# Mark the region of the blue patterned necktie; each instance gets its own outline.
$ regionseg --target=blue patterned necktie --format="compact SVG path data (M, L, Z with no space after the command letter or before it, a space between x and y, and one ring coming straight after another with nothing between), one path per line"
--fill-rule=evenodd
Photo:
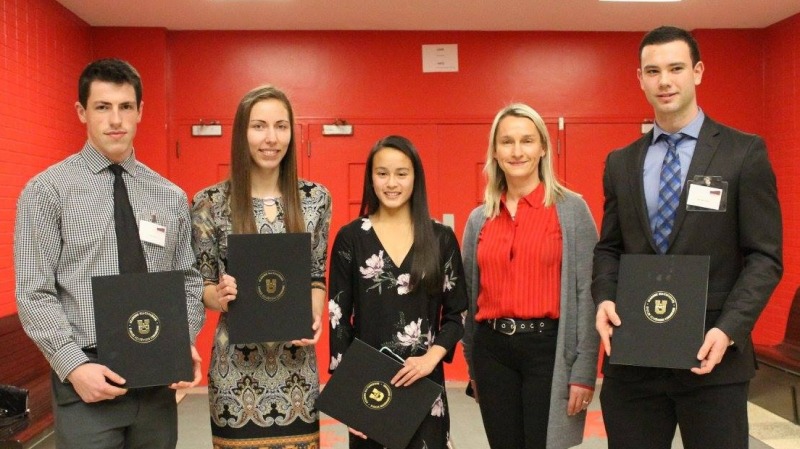
M663 133L660 137L667 143L668 149L663 161L660 176L658 200L654 231L654 239L661 254L665 254L669 247L669 238L672 230L681 193L681 168L676 146L686 136L682 134L667 135Z

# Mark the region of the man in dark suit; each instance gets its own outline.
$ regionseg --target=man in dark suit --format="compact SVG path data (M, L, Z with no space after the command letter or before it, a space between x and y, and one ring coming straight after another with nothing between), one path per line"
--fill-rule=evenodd
M756 369L750 332L782 275L782 226L775 179L762 138L715 123L698 107L695 88L701 83L704 68L695 39L686 31L672 27L660 27L646 34L640 45L640 67L637 72L641 87L655 112L655 129L628 146L608 155L603 179L605 200L600 240L595 249L592 293L597 306L596 325L607 355L611 354L611 336L615 327L624 326L614 308L621 254L685 254L710 256L706 334L697 356L701 366L688 370L612 365L606 360L600 398L610 448L669 448L678 424L685 449L747 448L748 442L747 389ZM697 207L697 199L688 195L694 180L712 177L727 204ZM672 152L672 163L680 162L675 181L677 200L671 212L661 207L665 200L663 167Z

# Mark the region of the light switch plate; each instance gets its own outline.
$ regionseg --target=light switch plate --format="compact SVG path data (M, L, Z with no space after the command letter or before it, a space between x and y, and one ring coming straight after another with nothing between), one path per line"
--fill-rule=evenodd
M454 219L454 214L446 213L442 215L442 224L448 226L452 229L454 229L455 222Z

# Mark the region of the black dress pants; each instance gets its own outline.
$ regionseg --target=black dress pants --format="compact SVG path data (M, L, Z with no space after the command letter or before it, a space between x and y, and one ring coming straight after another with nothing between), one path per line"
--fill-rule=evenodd
M700 386L688 384L670 370L654 370L644 377L633 380L605 377L600 394L603 417L608 437L608 449L670 449L677 425L680 429L683 446L687 449L746 449L749 444L747 398L749 382L721 385Z
M509 336L496 331L481 323L477 328L474 338L473 363L481 413L489 444L492 449L545 449L546 445L551 388L555 359L557 328L540 333L520 333Z

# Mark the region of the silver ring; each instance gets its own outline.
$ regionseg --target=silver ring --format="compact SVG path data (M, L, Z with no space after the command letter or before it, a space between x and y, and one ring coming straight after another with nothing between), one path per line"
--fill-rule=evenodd
M585 405L587 405L590 403L588 402L590 401L584 400L581 402Z

